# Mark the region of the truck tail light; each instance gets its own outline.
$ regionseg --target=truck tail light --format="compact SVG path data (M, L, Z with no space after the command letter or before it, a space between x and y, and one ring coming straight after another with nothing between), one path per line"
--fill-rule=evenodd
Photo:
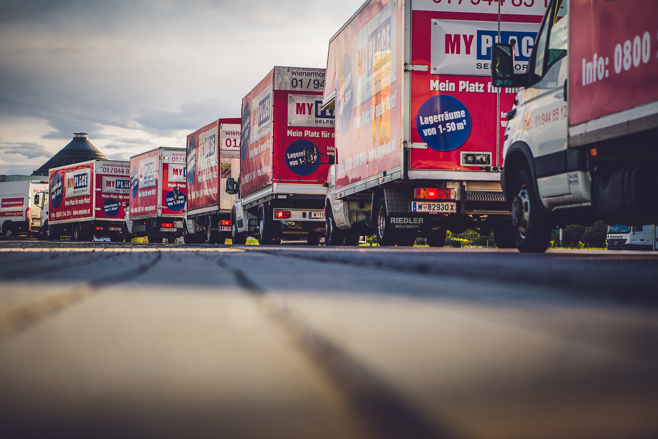
M97 226L96 225L95 230L99 231L103 230L103 227L99 226Z
M30 209L28 206L25 212L25 220L28 221L29 224L30 220Z
M291 212L289 211L276 211L275 213L275 217L278 219L284 219L291 218Z
M220 223L220 225L225 226L231 226L231 221L229 220L221 220Z
M455 189L449 189L427 188L415 188L414 193L414 198L419 199L429 199L436 200L440 199L445 200L455 200Z
M173 228L175 227L173 223L162 223L162 226L160 227L169 228Z

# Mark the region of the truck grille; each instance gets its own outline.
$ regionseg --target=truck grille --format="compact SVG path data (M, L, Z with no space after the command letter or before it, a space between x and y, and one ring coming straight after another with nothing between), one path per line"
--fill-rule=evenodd
M501 192L466 192L465 195L464 208L465 212L500 212L509 213L504 194Z

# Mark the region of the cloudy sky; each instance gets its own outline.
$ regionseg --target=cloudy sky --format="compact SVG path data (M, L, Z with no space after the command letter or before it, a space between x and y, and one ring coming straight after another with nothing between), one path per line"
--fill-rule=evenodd
M87 132L91 142L109 158L123 159L158 146L184 147L186 135L220 117L240 117L241 98L275 66L325 67L329 39L362 4L364 0L106 0L99 2L84 0L0 0L0 174L30 174L70 141L74 132Z

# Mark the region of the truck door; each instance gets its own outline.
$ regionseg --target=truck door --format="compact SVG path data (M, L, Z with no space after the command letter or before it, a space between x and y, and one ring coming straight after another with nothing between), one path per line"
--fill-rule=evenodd
M540 31L530 65L531 76L537 82L525 90L525 100L524 129L527 135L525 138L533 154L539 192L542 199L570 194L567 170L567 146L568 112L565 91L568 69L568 63L566 59L568 21L566 3L561 7L559 0L551 11L547 12L548 16Z

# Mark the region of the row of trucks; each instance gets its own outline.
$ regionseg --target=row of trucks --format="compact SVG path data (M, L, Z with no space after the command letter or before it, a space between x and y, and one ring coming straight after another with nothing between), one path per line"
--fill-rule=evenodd
M275 67L242 101L241 119L220 119L189 135L181 162L173 162L174 152L161 148L131 159L128 174L130 212L124 235L143 234L154 240L183 235L186 242L216 242L230 236L234 243L244 243L250 235L264 244L275 244L284 239L303 239L315 245L323 235L327 245L356 244L359 236L375 233L380 245L411 245L421 236L432 246L444 245L447 230L457 234L471 227L486 235L493 231L498 247L515 247L524 252L545 252L555 225L590 224L599 218L611 223L638 225L658 222L658 179L651 178L658 161L658 50L658 3L651 0L518 0L504 1L368 0L330 40L326 69ZM85 235L103 220L105 199L91 198L89 226L77 226ZM71 219L50 215L51 224L76 230ZM183 166L183 177L165 169L165 164ZM53 170L49 195L53 198Z

